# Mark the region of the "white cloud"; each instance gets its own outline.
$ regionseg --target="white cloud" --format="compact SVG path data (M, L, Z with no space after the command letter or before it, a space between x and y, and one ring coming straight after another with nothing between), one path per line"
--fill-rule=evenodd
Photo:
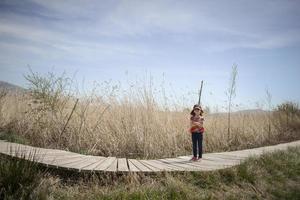
M76 17L89 15L91 12L95 7L95 5L98 5L102 3L101 1L89 0L49 0L51 1L45 0L28 0L30 1L45 8L50 11L47 13L43 13L41 14L46 14L53 17L53 16L60 17L76 18Z
M260 40L254 43L245 44L245 47L249 47L261 49L266 49L279 48L288 46L292 46L300 43L300 30L296 31L296 30L292 31L291 31L279 33L274 35L270 35L266 36Z
M60 32L53 30L49 30L45 29L32 25L25 25L17 23L0 23L0 37L5 35L11 37L18 39L16 42L5 42L0 40L1 44L0 48L3 49L10 47L10 49L15 49L21 52L32 53L43 56L49 56L49 54L56 54L56 57L66 56L71 57L74 59L91 60L95 59L111 57L112 58L118 55L122 58L122 55L132 56L147 55L152 54L151 50L138 46L106 42L102 43L100 42L77 37L72 35L70 35L66 32ZM17 41L26 41L21 43Z

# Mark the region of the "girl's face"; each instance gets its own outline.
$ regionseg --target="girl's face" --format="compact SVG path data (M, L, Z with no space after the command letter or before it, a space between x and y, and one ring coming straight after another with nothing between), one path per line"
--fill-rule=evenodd
M199 108L195 108L194 110L195 114L199 115L200 113L200 109Z

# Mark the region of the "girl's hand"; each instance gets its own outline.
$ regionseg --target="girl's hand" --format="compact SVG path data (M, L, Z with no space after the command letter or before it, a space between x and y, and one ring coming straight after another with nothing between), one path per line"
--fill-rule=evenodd
M193 125L199 126L203 125L199 122L193 122Z

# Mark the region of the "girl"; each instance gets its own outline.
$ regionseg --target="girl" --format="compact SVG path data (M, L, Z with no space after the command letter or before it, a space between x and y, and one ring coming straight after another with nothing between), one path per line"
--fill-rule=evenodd
M203 134L204 130L203 125L204 118L203 117L203 113L204 113L200 105L196 104L191 112L190 124L191 126L190 131L192 135L193 153L193 158L190 160L195 161L200 160L202 157L202 150ZM199 156L197 158L197 151L198 149L198 154Z

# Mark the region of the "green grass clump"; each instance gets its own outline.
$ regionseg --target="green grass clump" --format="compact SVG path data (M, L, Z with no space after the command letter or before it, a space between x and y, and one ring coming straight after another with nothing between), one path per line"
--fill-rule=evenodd
M47 195L48 195L47 190L48 190L47 186L43 182L43 178L45 174L45 170L40 169L36 162L30 162L22 159L16 158L11 158L0 154L0 199L6 200L11 199L46 199ZM33 153L30 157L34 159Z
M0 140L5 140L9 142L12 142L22 144L29 144L29 141L25 138L20 135L16 134L12 133L14 132L8 131L3 131L1 132L0 133Z

